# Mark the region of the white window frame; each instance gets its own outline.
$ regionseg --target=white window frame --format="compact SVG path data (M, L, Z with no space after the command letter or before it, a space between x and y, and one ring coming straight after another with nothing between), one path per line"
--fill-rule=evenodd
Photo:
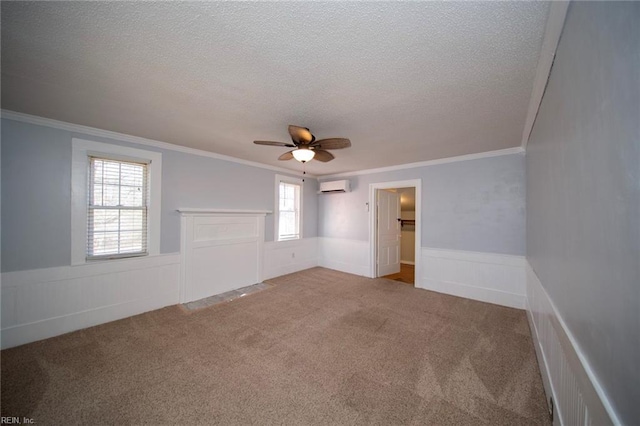
M73 137L72 142L71 211L71 233L71 265L80 265L88 263L105 262L130 258L87 260L88 204L88 194L89 156L122 161L143 162L148 163L148 180L149 202L147 213L147 248L149 256L160 255L161 184L162 168L162 153L75 138Z
M274 241L278 242L302 240L303 236L303 216L304 184L302 179L276 174L275 177L275 189L274 218ZM285 183L298 185L300 186L299 228L299 234L298 238L279 239L279 235L280 209L279 210L280 200L280 193L279 188L281 182Z

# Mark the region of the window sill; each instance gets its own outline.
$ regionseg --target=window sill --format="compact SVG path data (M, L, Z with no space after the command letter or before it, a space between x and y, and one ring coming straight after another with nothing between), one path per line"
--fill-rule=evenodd
M128 259L134 258L145 257L149 256L148 252L143 253L137 253L117 255L111 256L107 255L103 256L88 257L85 259L85 263L92 263L98 261L108 261Z
M72 262L71 266L76 267L76 266L97 265L123 263L135 261L140 261L146 259L159 257L168 255L161 253L147 253L149 254L141 255L131 256L111 258L103 258L85 259L82 261Z
M298 241L302 239L301 237L295 237L297 238L293 238L279 239L275 241L277 242L283 242Z

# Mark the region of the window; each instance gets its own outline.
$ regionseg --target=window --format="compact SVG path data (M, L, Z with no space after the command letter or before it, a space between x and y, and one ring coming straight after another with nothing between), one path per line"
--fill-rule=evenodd
M162 154L155 152L73 138L72 172L72 265L79 265L88 261L103 260L159 254L161 193L160 193Z
M103 158L89 157L89 183L87 239L87 259L110 258L147 254L147 233L148 179L147 164L119 161Z
M276 237L277 241L292 240L301 238L301 209L302 187L302 180L290 178L278 175L276 177L276 189L277 201L276 199L277 213L275 219Z

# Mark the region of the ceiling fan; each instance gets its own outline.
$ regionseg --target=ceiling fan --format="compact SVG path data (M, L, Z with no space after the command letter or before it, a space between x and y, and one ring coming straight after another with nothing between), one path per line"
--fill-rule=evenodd
M284 160L295 159L303 164L313 159L323 162L328 162L335 158L328 150L347 148L351 146L350 140L345 138L331 138L316 140L315 136L310 132L308 128L297 126L289 125L288 130L293 143L289 143L270 141L254 141L255 144L262 145L289 147L294 149L283 154L277 159Z

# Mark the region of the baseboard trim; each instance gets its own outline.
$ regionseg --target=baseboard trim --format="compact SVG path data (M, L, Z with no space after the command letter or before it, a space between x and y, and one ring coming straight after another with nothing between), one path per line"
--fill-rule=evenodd
M557 422L553 424L568 425L578 424L589 425L599 425L622 424L606 394L595 376L580 347L550 298L532 267L526 262L526 283L527 287L526 310L547 397L547 402L553 396Z

